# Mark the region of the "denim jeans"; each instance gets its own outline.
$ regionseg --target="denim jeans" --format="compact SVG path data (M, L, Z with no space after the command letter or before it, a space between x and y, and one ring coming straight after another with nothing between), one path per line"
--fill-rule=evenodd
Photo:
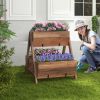
M96 69L96 66L95 61L93 57L94 53L90 51L90 49L88 47L84 46L82 46L81 49L83 51L83 55L80 57L79 62L82 63L88 63L90 66L91 67L94 69ZM99 54L99 56L100 56L100 55Z

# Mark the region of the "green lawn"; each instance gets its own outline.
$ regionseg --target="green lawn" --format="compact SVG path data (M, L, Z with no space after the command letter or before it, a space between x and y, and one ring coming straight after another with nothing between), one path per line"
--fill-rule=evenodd
M4 95L1 95L0 100L100 100L100 72L90 73L92 74L85 74L84 71L83 73L84 69L78 73L78 78L79 79L75 80L71 78L65 77L67 78L61 78L49 79L39 80L39 83L37 84L34 83L34 81L33 77L29 74L25 73L24 67L13 67L12 69L14 73L15 77L15 79L13 87L7 91L8 92Z

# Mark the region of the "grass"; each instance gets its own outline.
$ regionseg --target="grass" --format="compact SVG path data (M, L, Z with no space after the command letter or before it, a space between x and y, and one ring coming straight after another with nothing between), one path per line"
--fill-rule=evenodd
M13 87L8 90L6 94L2 95L1 94L0 100L99 100L100 98L100 72L90 73L92 74L85 74L84 71L83 73L84 69L78 73L78 79L76 80L73 79L68 77L64 78L59 78L49 79L39 80L39 83L37 84L34 83L34 81L33 77L29 74L25 73L24 67L13 67L12 69L14 73L15 79Z

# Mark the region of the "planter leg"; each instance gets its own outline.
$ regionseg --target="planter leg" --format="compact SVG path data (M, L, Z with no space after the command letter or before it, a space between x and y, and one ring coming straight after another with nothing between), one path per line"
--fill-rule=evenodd
M35 82L37 85L38 81L37 78L35 76Z
M76 72L74 78L77 79L77 75Z

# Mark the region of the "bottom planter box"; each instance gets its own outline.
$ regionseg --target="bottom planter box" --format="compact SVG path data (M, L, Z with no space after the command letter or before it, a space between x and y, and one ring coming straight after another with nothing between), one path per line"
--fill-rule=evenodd
M38 79L45 78L61 77L72 76L76 79L77 78L76 67L77 61L73 60L71 61L62 61L48 62L41 62L37 63L36 61L36 68L37 66L36 70L36 74Z
M35 69L36 72L35 72L34 71L34 64L32 62L32 56L28 56L30 57L26 57L26 59L27 65L25 66L27 66L26 69L27 70L33 74L34 76L34 73L37 75L36 76L36 78L39 79L49 78L62 77L71 76L76 79L77 77L76 67L77 61L76 60L66 61L61 61L47 62L35 62L35 67L36 71Z

